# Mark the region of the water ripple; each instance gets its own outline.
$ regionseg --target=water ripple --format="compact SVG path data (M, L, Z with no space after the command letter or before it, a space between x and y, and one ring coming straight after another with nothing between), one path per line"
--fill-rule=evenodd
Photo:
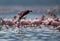
M19 29L17 27L13 32L11 29L7 30L4 30L0 31L0 41L60 41L60 32L56 31L57 30L44 29L43 28L41 29L28 28L21 28L20 31L20 33L16 33L19 32Z

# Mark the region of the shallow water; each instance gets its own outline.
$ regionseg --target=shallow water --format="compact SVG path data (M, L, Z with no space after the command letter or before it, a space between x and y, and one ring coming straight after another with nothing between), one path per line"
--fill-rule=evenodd
M11 28L9 29L8 30L3 27L4 29L3 28L0 32L0 41L60 41L60 32L56 30L51 30L47 28L44 27L40 29L38 28L36 29L28 27L29 28L22 28L20 29L20 33L18 33L19 31L18 27L17 29L16 27L13 31Z

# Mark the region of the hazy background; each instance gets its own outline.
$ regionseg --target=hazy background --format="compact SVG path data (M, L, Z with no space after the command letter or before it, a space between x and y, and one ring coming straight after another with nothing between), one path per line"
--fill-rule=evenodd
M57 15L59 15L60 16L59 12L60 14L60 0L0 0L0 17L5 17L10 18L17 14L19 12L23 10L27 10L28 9L33 10L33 12L29 14L28 13L28 18L30 18L34 17L35 19L35 17L39 17L43 14L44 16L46 12L46 9L51 8L52 9L56 9L57 11Z

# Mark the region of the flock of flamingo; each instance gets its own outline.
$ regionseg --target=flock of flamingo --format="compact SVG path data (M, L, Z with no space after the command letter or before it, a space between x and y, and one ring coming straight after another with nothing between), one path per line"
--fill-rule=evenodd
M0 24L0 28L2 28L2 26L6 26L6 27L8 30L10 26L11 27L15 26L19 28L23 27L27 28L25 27L36 27L39 26L37 27L42 28L41 25L43 25L47 27L48 29L49 26L53 26L53 28L60 31L60 18L54 17L56 16L46 18L43 14L42 17L33 19L25 19L27 18L23 16L27 15L29 12L33 12L30 10L26 10L24 11L23 11L19 13L15 16L14 15L13 19L6 19L8 18L2 19L1 17ZM52 12L48 12L51 14L52 14Z

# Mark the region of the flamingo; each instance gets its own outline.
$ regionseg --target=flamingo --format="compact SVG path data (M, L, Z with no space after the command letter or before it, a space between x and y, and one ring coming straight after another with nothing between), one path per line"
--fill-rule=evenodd
M11 27L15 25L15 24L12 19L3 19L4 23L3 21L4 24L7 28L8 30L8 27Z
M41 28L42 21L44 20L45 16L40 17L42 18L37 18L33 20L32 21L32 25L35 26L39 26Z
M26 10L24 11L20 12L22 13L18 13L19 17L18 21L20 21L25 15L30 14L28 13L33 11L31 10Z

